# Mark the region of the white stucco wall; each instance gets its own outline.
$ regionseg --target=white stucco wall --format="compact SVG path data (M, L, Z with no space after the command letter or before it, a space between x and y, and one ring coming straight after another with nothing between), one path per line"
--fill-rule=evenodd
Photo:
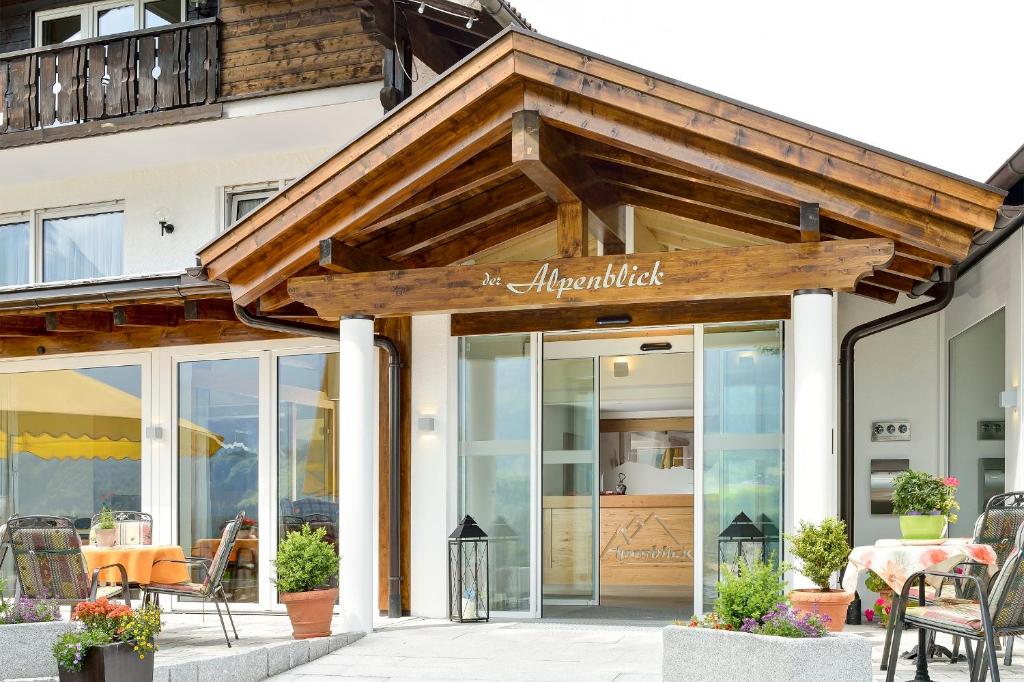
M412 403L411 538L411 558L412 570L410 592L412 614L427 617L447 617L447 537L454 504L454 493L449 490L453 475L454 460L457 419L455 408L455 355L450 336L450 315L430 315L412 317L412 360L411 399ZM418 431L417 424L421 416L434 416L436 429L432 432Z
M0 215L111 201L124 201L124 274L131 275L179 270L195 264L195 252L224 226L224 187L298 178L380 118L377 82L293 96L272 97L229 106L222 119L11 149L0 152ZM161 237L155 213L159 207L165 207L175 233Z

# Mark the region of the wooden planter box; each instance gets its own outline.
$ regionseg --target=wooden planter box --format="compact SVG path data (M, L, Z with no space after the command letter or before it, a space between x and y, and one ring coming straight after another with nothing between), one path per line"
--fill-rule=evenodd
M59 671L60 682L152 682L154 675L154 653L150 652L142 660L133 649L133 644L126 641L92 648L87 656L84 668L79 672Z
M70 629L69 623L65 621L0 625L0 673L2 679L19 678L53 677L57 675L57 665L52 653L52 648L59 636Z
M789 638L680 626L668 626L663 631L663 663L662 678L664 682L680 682L694 680L695 671L699 671L702 682L736 682L740 680L771 680L775 682L813 680L826 680L830 682L864 682L872 677L871 640L855 635L835 634L820 638Z

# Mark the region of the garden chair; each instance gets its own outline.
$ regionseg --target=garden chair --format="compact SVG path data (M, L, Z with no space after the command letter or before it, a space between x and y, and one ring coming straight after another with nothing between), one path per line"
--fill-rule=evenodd
M977 642L976 652L968 651L972 682L981 682L990 668L995 682L1000 679L996 649L997 638L1014 636L1024 633L1024 529L1022 524L1016 531L1012 550L1001 569L989 586L984 578L968 573L954 573L927 571L914 574L905 582L900 598L898 608L894 611L893 640L888 663L887 681L891 682L895 674L901 634L906 624L937 633L943 633ZM931 605L910 605L910 589L915 583L922 590L926 577L937 577L951 581L964 594L964 587L970 585L978 597L977 601L961 598L938 597Z
M152 545L152 534L153 520L151 514L135 511L113 511L113 515L118 537L118 545L124 545L131 544ZM94 514L91 520L90 531L90 543L95 544L95 533L99 523L101 514ZM138 538L138 542L131 542L130 537Z
M1013 540L1018 529L1024 521L1024 492L1016 491L996 495L989 499L982 514L976 522L974 532L974 543L991 545L997 556L997 567L1001 569L1014 547ZM986 584L990 580L986 566L973 562L964 562L957 567L962 572L977 576ZM979 599L974 583L967 582L958 586L957 597L973 600ZM1012 662L1014 637L1006 639L1004 663L1009 666ZM954 640L952 663L956 661L960 641L957 636Z
M82 601L93 601L100 597L124 596L125 603L130 606L130 599L126 568L120 564L112 564L96 568L90 577L82 551L80 538L72 520L68 518L48 516L11 516L0 538L0 545L9 547L13 555L15 578L15 598L51 599L63 604L75 604ZM118 568L120 575L120 586L103 586L99 584L100 573L107 568Z
M223 578L245 513L242 511L224 527L219 545L212 559L193 557L188 557L183 560L164 559L154 562L154 566L160 563L182 563L201 570L203 575L202 582L188 582L172 584L152 583L142 587L144 604L163 594L187 598L198 598L212 601L216 607L228 648L232 646L226 627L220 606L222 602L227 613L236 640L239 639L223 586Z

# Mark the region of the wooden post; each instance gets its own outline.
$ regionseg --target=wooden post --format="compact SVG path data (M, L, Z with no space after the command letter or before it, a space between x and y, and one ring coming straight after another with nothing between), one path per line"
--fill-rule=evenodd
M558 204L557 221L557 236L558 252L562 258L584 257L588 255L589 236L587 226L587 211L580 202L564 202Z

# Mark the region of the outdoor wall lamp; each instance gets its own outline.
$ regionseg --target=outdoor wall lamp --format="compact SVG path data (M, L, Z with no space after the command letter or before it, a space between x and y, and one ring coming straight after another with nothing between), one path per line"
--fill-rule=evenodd
M999 406L1002 408L1011 408L1016 409L1019 402L1019 388L1015 387L1014 388L1002 391L999 394Z
M627 360L616 360L613 364L613 373L615 377L621 378L629 376L629 364Z
M154 216L160 226L161 236L174 233L175 226L168 221L169 216L167 207L160 207L155 212Z
M419 431L431 433L436 431L436 417L432 415L423 415L418 418L417 426Z

